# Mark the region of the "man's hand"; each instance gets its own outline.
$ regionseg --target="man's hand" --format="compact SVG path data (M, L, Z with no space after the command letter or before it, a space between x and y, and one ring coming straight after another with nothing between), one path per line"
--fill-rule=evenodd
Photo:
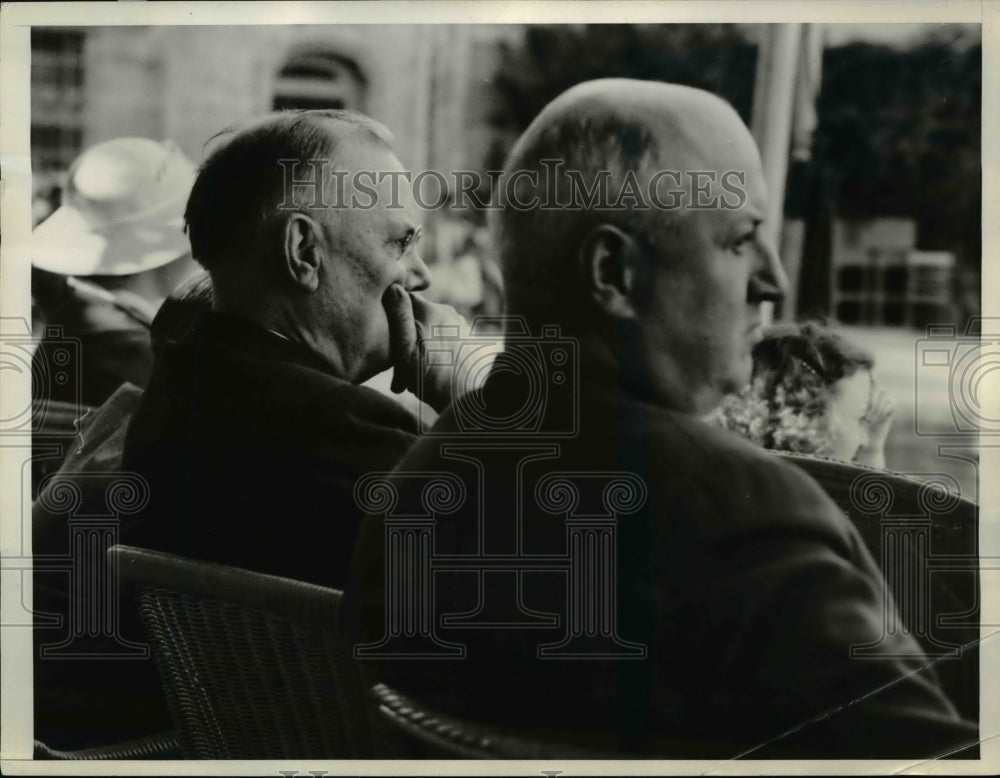
M895 405L894 401L884 388L873 383L871 398L868 411L862 420L862 424L868 434L868 443L860 449L856 457L858 463L885 469L884 447L890 428Z
M434 328L444 327L459 338L467 337L469 329L467 322L452 306L430 302L418 294L406 292L400 285L393 284L384 295L383 302L388 318L393 369L392 392L399 393L409 390L439 413L445 409L453 398L454 369L453 365L428 365L424 355L425 341L434 335Z

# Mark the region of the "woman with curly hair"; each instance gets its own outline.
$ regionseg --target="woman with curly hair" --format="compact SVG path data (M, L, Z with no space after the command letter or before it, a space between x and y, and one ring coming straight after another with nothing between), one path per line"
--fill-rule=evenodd
M754 366L751 383L741 391L726 398L709 420L769 449L819 455L880 468L885 468L884 449L894 407L893 400L872 376L874 360L869 354L835 332L816 323L778 325L768 330L753 351Z

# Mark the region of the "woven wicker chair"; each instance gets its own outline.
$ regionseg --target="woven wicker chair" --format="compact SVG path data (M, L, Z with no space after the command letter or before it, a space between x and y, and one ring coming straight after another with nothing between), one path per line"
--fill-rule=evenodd
M363 682L347 646L336 627L343 593L307 583L125 546L114 546L108 550L120 572L123 588L135 594L176 727L182 753L186 758L233 759L361 758L374 755L375 741Z
M879 561L904 620L914 621L908 625L930 656L939 655L943 644L962 645L961 657L942 657L936 661L936 669L944 688L966 719L979 720L978 645L980 637L979 581L976 566L978 543L978 505L970 499L929 490L926 483L904 475L811 455L773 452L812 476L856 526L875 559ZM930 609L913 600L918 581L926 583L930 596ZM909 564L900 559L908 544L911 555ZM945 560L945 564L931 576L936 560Z
M593 751L564 743L530 738L499 731L490 727L460 719L432 709L384 684L376 684L371 691L377 712L397 740L395 747L396 753L415 758L509 759L622 759L624 754Z
M34 741L34 760L63 760L80 761L103 760L145 760L176 759L182 756L175 733L167 732L159 734L127 741L113 745L72 751L65 751L52 748L40 741Z
M941 510L932 510L930 517L933 521L934 541L945 554L974 554L978 505L975 501L956 495L951 501L927 499L924 482L902 474L813 455L774 451L775 455L805 471L819 483L831 498L854 522L877 557L881 544L883 519L889 517L921 516L928 514L928 503L940 502ZM858 479L866 479L862 485Z

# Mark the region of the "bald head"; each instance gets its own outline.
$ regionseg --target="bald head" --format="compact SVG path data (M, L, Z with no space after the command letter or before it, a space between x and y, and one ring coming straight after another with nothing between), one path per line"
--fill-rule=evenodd
M517 145L530 145L536 136L559 126L579 126L583 123L596 122L611 127L644 127L651 142L649 151L657 156L657 162L674 165L714 165L729 151L756 154L756 146L746 127L734 109L722 99L706 91L681 85L628 79L599 79L574 86L552 101L539 115Z
M605 223L631 230L654 242L667 240L676 220L685 218L690 206L712 202L727 194L729 204L738 204L739 177L731 178L728 194L723 189L722 173L761 167L757 148L743 121L728 103L705 91L679 85L626 79L604 79L577 84L544 108L514 146L505 170L508 181L520 171L538 172L538 179L522 172L496 217L497 242L504 270L509 312L537 321L540 315L569 326L581 314L588 315L585 290L576 287L579 244L596 225ZM559 310L552 309L554 296L564 302ZM537 197L538 207L518 208Z

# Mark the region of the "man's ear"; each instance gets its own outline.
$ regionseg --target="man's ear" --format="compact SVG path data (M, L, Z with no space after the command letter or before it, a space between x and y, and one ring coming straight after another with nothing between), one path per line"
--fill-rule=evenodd
M634 238L614 225L602 224L593 228L584 239L580 248L580 268L584 285L593 302L603 311L615 318L624 319L634 318L636 314L633 302L637 272L636 264L640 249Z
M322 253L321 248L324 244L321 227L313 218L301 213L291 213L284 222L283 231L284 267L288 277L294 284L307 291L312 292L318 288L322 262Z

